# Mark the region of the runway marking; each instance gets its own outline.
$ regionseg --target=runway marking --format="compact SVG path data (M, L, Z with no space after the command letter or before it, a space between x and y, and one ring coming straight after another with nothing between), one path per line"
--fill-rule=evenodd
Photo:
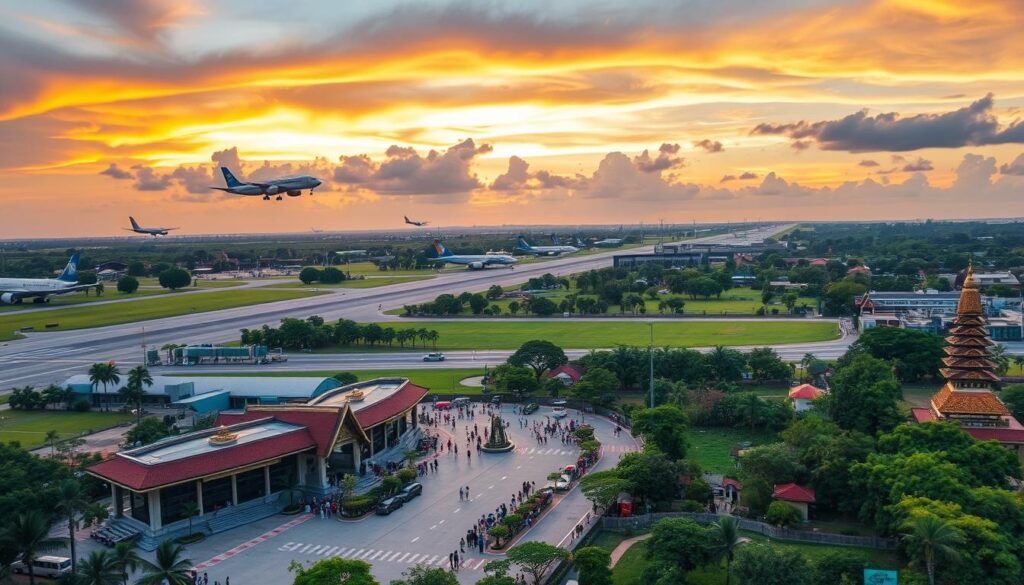
M443 519L439 521L438 524L439 525L443 524L446 521Z
M429 530L433 530L437 528L437 524L433 524L429 529Z
M420 539L419 535L411 540L412 543L414 543Z
M493 489L494 487L494 485L490 485L487 489Z
M501 480L503 481L507 479L507 476L502 476Z

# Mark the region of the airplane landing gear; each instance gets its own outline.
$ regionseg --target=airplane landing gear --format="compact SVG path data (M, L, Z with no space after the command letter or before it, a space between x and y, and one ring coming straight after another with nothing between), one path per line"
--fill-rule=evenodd
M264 195L263 198L263 200L270 200L270 199L269 195Z
M276 198L277 201L281 201L283 200L282 196L278 195Z

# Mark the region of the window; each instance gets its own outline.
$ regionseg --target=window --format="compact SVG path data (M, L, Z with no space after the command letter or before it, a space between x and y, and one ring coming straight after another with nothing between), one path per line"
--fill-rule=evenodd
M196 486L195 482L188 482L161 489L160 494L160 508L162 523L165 525L187 518L186 510L189 504L196 504Z
M296 456L292 455L285 458L270 467L270 476L271 492L275 493L283 491L289 488L295 480L296 466Z
M148 494L131 491L130 495L131 517L146 524L150 524L150 518L148 506Z
M204 513L210 513L232 504L232 497L231 476L202 482L202 489Z
M266 495L265 488L265 482L264 469L263 467L251 470L236 475L237 502L241 503L256 499Z

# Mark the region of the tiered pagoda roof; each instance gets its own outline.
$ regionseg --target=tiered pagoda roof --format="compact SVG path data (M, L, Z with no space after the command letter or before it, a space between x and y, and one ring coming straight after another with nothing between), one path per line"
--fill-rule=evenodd
M946 340L948 345L944 349L946 356L943 360L944 367L939 370L948 382L932 398L932 406L941 416L1006 416L1010 412L992 392L992 384L999 382L1000 378L995 372L996 365L992 358L990 347L994 345L988 335L979 289L973 277L973 267L969 267L958 304L957 315Z

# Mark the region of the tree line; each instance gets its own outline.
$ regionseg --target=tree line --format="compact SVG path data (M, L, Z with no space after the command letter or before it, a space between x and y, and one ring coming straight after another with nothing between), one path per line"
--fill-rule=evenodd
M401 348L408 344L414 348L419 344L425 348L429 342L435 350L440 336L439 331L423 328L401 328L383 327L377 323L360 324L348 319L341 319L335 323L328 323L318 316L312 316L305 319L287 318L281 320L280 326L272 327L265 325L259 329L241 329L240 342L244 345L264 345L268 347L279 347L287 349L316 349L333 345L348 346L356 345L393 347L396 342Z

